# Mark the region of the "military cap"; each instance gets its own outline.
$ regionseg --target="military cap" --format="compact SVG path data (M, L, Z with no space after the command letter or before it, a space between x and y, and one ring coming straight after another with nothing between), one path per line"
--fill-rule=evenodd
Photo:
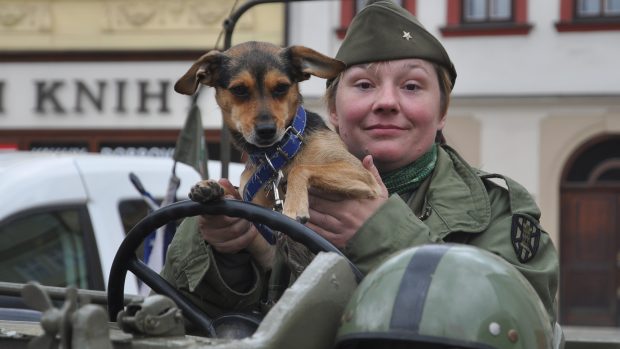
M412 58L417 58L427 60L443 66L448 70L452 84L454 85L457 73L446 51L439 41L423 27L416 17L400 6L389 0L371 1L354 17L335 58L344 62L347 67L359 64L373 62Z

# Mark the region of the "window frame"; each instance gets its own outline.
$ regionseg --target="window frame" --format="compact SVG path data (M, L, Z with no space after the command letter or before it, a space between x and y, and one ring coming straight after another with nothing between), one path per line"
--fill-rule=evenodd
M511 20L475 22L468 22L464 20L464 13L463 8L464 4L464 0L447 0L447 25L439 29L441 33L444 37L473 36L492 36L515 35L528 35L533 26L528 23L527 12L527 0L512 0L511 9L512 9Z
M338 38L342 40L345 36L348 28L357 12L356 0L340 0L340 5L341 9L340 14L340 27L336 28L335 32ZM415 15L416 11L416 0L402 0L402 7L404 8L414 15Z
M616 16L598 17L584 17L578 16L577 12L578 0L560 0L560 17L559 21L555 23L555 27L558 32L578 32L597 31L620 30L620 15Z
M607 20L611 19L616 20L620 19L620 13L613 15L606 13L605 6L605 2L610 0L597 0L600 6L599 11L597 15L588 16L580 14L578 8L580 1L586 1L584 0L576 0L575 3L575 19L578 20Z
M485 8L485 18L482 20L477 20L467 19L466 16L465 10L461 10L461 23L464 25L480 24L499 23L514 23L515 5L515 1L510 0L511 9L509 18L505 19L496 19L491 16L490 11L490 0L485 0L487 5ZM468 1L464 0L462 1Z

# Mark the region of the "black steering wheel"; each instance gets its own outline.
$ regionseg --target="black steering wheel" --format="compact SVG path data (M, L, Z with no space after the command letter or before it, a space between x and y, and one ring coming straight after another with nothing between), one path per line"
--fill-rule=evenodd
M157 293L170 297L182 311L184 316L196 326L210 337L218 337L214 328L214 320L203 312L178 290L136 257L135 251L149 234L167 223L183 218L205 214L224 215L243 218L255 223L261 223L275 230L283 232L296 241L305 245L312 253L325 252L333 252L345 257L338 249L325 239L307 227L296 221L279 213L251 203L235 200L221 200L206 204L197 203L190 200L184 200L159 209L141 220L131 229L120 246L116 254L110 271L108 285L108 311L110 319L114 321L119 311L123 310L124 286L127 271L130 271ZM358 282L362 279L363 275L355 265L347 259ZM222 315L227 318L238 316L233 314Z

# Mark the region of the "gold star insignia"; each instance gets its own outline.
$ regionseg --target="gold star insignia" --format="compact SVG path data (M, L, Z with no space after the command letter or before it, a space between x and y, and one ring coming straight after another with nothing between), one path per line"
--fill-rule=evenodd
M411 36L410 32L403 31L403 33L402 38L406 39L408 41L412 39L412 34Z

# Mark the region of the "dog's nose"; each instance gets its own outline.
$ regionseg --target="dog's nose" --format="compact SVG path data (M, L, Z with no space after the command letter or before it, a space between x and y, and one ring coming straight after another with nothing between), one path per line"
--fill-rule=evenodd
M274 137L276 133L276 126L274 122L261 122L256 125L255 130L256 133L259 139L266 141L271 141Z

